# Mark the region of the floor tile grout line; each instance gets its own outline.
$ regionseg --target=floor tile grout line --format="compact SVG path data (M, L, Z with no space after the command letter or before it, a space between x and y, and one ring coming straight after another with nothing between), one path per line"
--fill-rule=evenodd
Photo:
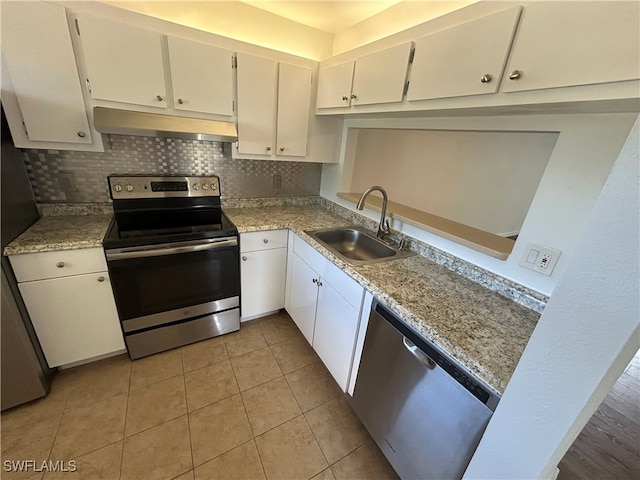
M133 362L131 362L129 372L129 379L127 393L127 400L125 408L125 419L123 429L122 447L121 450L120 466L118 474L118 479L122 478L122 471L124 459L124 452L126 435L126 431L128 412L128 408L131 391L131 387L133 370Z
M52 460L51 456L52 456L53 451L58 435L60 428L69 399L71 392L66 395L65 401L60 418L57 425L53 440L49 449L49 453L47 457L47 461ZM51 381L52 384L55 378L54 377Z
M188 403L186 383L186 376L184 373L184 363L182 353L182 348L180 350L181 363L183 367L183 374L182 376L183 380L183 384L185 399L185 406L187 423L189 440L189 447L192 465L193 475L195 479L195 464L193 450L193 445L191 435L190 416Z
M304 413L303 412L302 416L307 426L311 432L313 437L321 452L326 463L327 463L327 467L324 468L318 472L317 472L312 476L314 476L320 473L328 468L330 468L331 464L328 459L316 435L306 417ZM312 478L314 477L309 477Z

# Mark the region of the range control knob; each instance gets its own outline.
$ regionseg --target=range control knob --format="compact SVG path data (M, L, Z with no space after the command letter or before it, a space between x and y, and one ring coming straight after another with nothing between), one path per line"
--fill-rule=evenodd
M124 187L127 192L132 192L134 190L134 186L131 184L126 184L128 185L124 185L126 186Z
M121 192L123 189L122 185L120 184L117 184L113 185L113 191L117 192Z
M199 190L200 186L198 183L194 183L192 186L193 190Z
M211 186L211 190L213 191L217 191L218 187L216 183L212 183Z
M205 183L202 184L202 188L203 190L207 190L209 189L209 185Z

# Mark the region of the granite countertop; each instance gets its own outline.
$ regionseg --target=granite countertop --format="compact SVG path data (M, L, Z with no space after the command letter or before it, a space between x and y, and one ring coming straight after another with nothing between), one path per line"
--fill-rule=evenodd
M42 217L28 229L5 247L3 254L9 255L88 248L102 247L102 241L112 217L112 214L101 214L67 215L46 215Z
M265 230L290 229L318 250L386 305L398 314L411 326L454 357L502 396L509 380L535 327L540 314L494 292L423 257L417 255L402 259L359 266L347 264L304 232L307 230L353 224L350 221L319 206L283 207L224 209L241 233Z
M355 224L319 205L283 206L244 208L224 208L225 213L236 225L240 233L280 229L290 229L310 244L401 317L412 327L459 361L501 395L504 391L534 328L540 314L517 303L419 255L367 265L356 266L346 263L304 232L308 230ZM98 210L44 216L5 248L4 254L9 255L71 249L100 247L112 216Z

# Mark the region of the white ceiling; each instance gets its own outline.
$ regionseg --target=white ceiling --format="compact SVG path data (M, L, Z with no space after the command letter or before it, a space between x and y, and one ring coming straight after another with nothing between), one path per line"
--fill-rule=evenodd
M337 33L383 11L400 2L400 0L362 0L358 1L346 0L330 0L318 1L296 0L279 1L259 0L241 0L242 2L299 23L330 33Z

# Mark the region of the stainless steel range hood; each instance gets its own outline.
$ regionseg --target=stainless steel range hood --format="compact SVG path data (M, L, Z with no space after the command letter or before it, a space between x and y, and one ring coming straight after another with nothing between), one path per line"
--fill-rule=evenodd
M237 131L234 123L230 122L208 120L131 111L101 107L94 107L94 123L96 130L102 133L142 136L179 138L210 141L231 142L237 140Z

